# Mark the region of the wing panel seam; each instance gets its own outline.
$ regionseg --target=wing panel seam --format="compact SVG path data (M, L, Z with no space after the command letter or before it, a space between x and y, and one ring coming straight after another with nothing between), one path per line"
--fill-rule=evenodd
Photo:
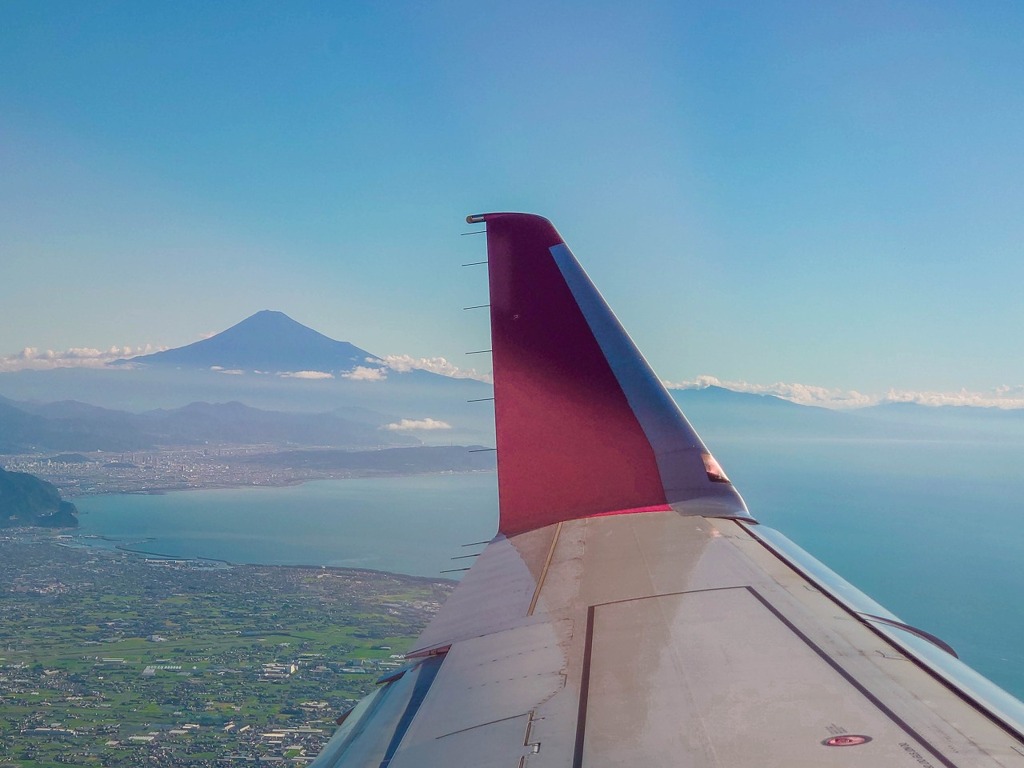
M734 521L755 541L777 559L805 580L824 596L889 645L904 655L909 661L943 686L963 702L985 716L993 723L1005 730L1011 737L1024 742L1024 734L966 691L958 687L934 670L913 651L865 618L863 614L852 608L826 586L769 542L759 536L741 520Z
M435 740L446 738L455 735L465 733L469 731L503 722L517 719L531 714L531 710L517 714L478 724L447 733L436 736Z
M562 527L563 523L558 521L555 529L547 556L528 609L527 616L533 615L552 560Z
M799 638L827 664L906 733L916 740L947 768L958 768L919 733L862 684L793 623L752 586L745 589Z
M576 768L582 768L593 648L594 622L596 609L603 606L641 601L646 599L740 589L748 591L751 595L831 668L906 734L917 742L947 768L959 768L952 762L853 676L804 633L752 586L738 586L691 590L610 601L588 606L576 735L572 766Z

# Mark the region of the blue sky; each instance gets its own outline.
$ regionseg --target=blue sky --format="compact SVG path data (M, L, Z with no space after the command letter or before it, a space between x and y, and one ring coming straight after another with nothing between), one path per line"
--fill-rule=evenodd
M0 4L0 263L0 357L47 349L181 346L267 307L374 352L481 364L463 352L487 347L486 315L460 309L486 300L483 269L458 266L483 257L483 238L461 237L467 212L525 209L551 218L659 373L674 383L710 376L755 390L804 392L803 399L942 395L949 399L1022 398L1024 309L1024 9L1016 3L879 2L659 3L345 3L215 2L45 2Z

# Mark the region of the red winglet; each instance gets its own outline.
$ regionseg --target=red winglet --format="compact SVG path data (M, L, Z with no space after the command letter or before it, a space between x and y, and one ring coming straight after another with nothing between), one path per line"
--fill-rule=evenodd
M705 467L707 451L586 277L550 222L538 215L497 213L470 217L471 222L486 222L495 398L500 519L498 532L510 535L570 519L618 512L668 510L670 503L697 499L730 516L749 516L740 498L724 478L711 478Z
M666 503L654 454L594 336L551 255L549 247L564 242L549 221L535 216L500 214L486 217L495 389L500 520L499 530L507 535L590 514Z

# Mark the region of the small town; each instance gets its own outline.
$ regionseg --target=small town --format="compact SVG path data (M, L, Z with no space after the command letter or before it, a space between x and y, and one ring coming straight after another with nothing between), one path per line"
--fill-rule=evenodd
M452 582L367 571L309 567L237 566L201 561L158 559L111 549L84 547L61 535L19 528L0 535L0 766L24 768L55 765L108 766L217 766L259 764L303 765L311 761L333 733L337 720L384 675L403 665L403 653L452 589Z
M9 471L26 472L53 483L65 498L106 493L155 493L206 488L289 485L315 479L350 477L361 473L339 468L335 470L296 466L272 460L282 448L278 445L266 444L242 445L226 444L221 446L187 446L129 452L81 452L43 455L38 453L0 455L0 464Z

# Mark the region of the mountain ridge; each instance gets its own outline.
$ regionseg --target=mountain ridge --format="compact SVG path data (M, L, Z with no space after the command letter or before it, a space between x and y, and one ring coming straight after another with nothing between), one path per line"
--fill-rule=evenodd
M268 443L318 445L355 448L413 445L421 442L416 438L380 428L392 417L381 414L368 415L362 422L331 412L309 413L273 411L253 408L237 401L222 403L195 402L174 409L156 409L138 413L101 408L74 401L40 404L9 401L0 402L0 452L15 453L40 450L74 451L79 450L128 451L172 445L192 445L206 443Z
M0 528L28 526L59 528L76 527L78 523L75 504L62 500L60 493L53 484L28 473L8 471L0 467Z
M261 310L216 335L184 346L145 355L114 361L114 365L136 365L274 372L316 371L330 373L349 371L359 365L384 363L379 357L348 342L335 340L296 321L283 312L272 310Z

